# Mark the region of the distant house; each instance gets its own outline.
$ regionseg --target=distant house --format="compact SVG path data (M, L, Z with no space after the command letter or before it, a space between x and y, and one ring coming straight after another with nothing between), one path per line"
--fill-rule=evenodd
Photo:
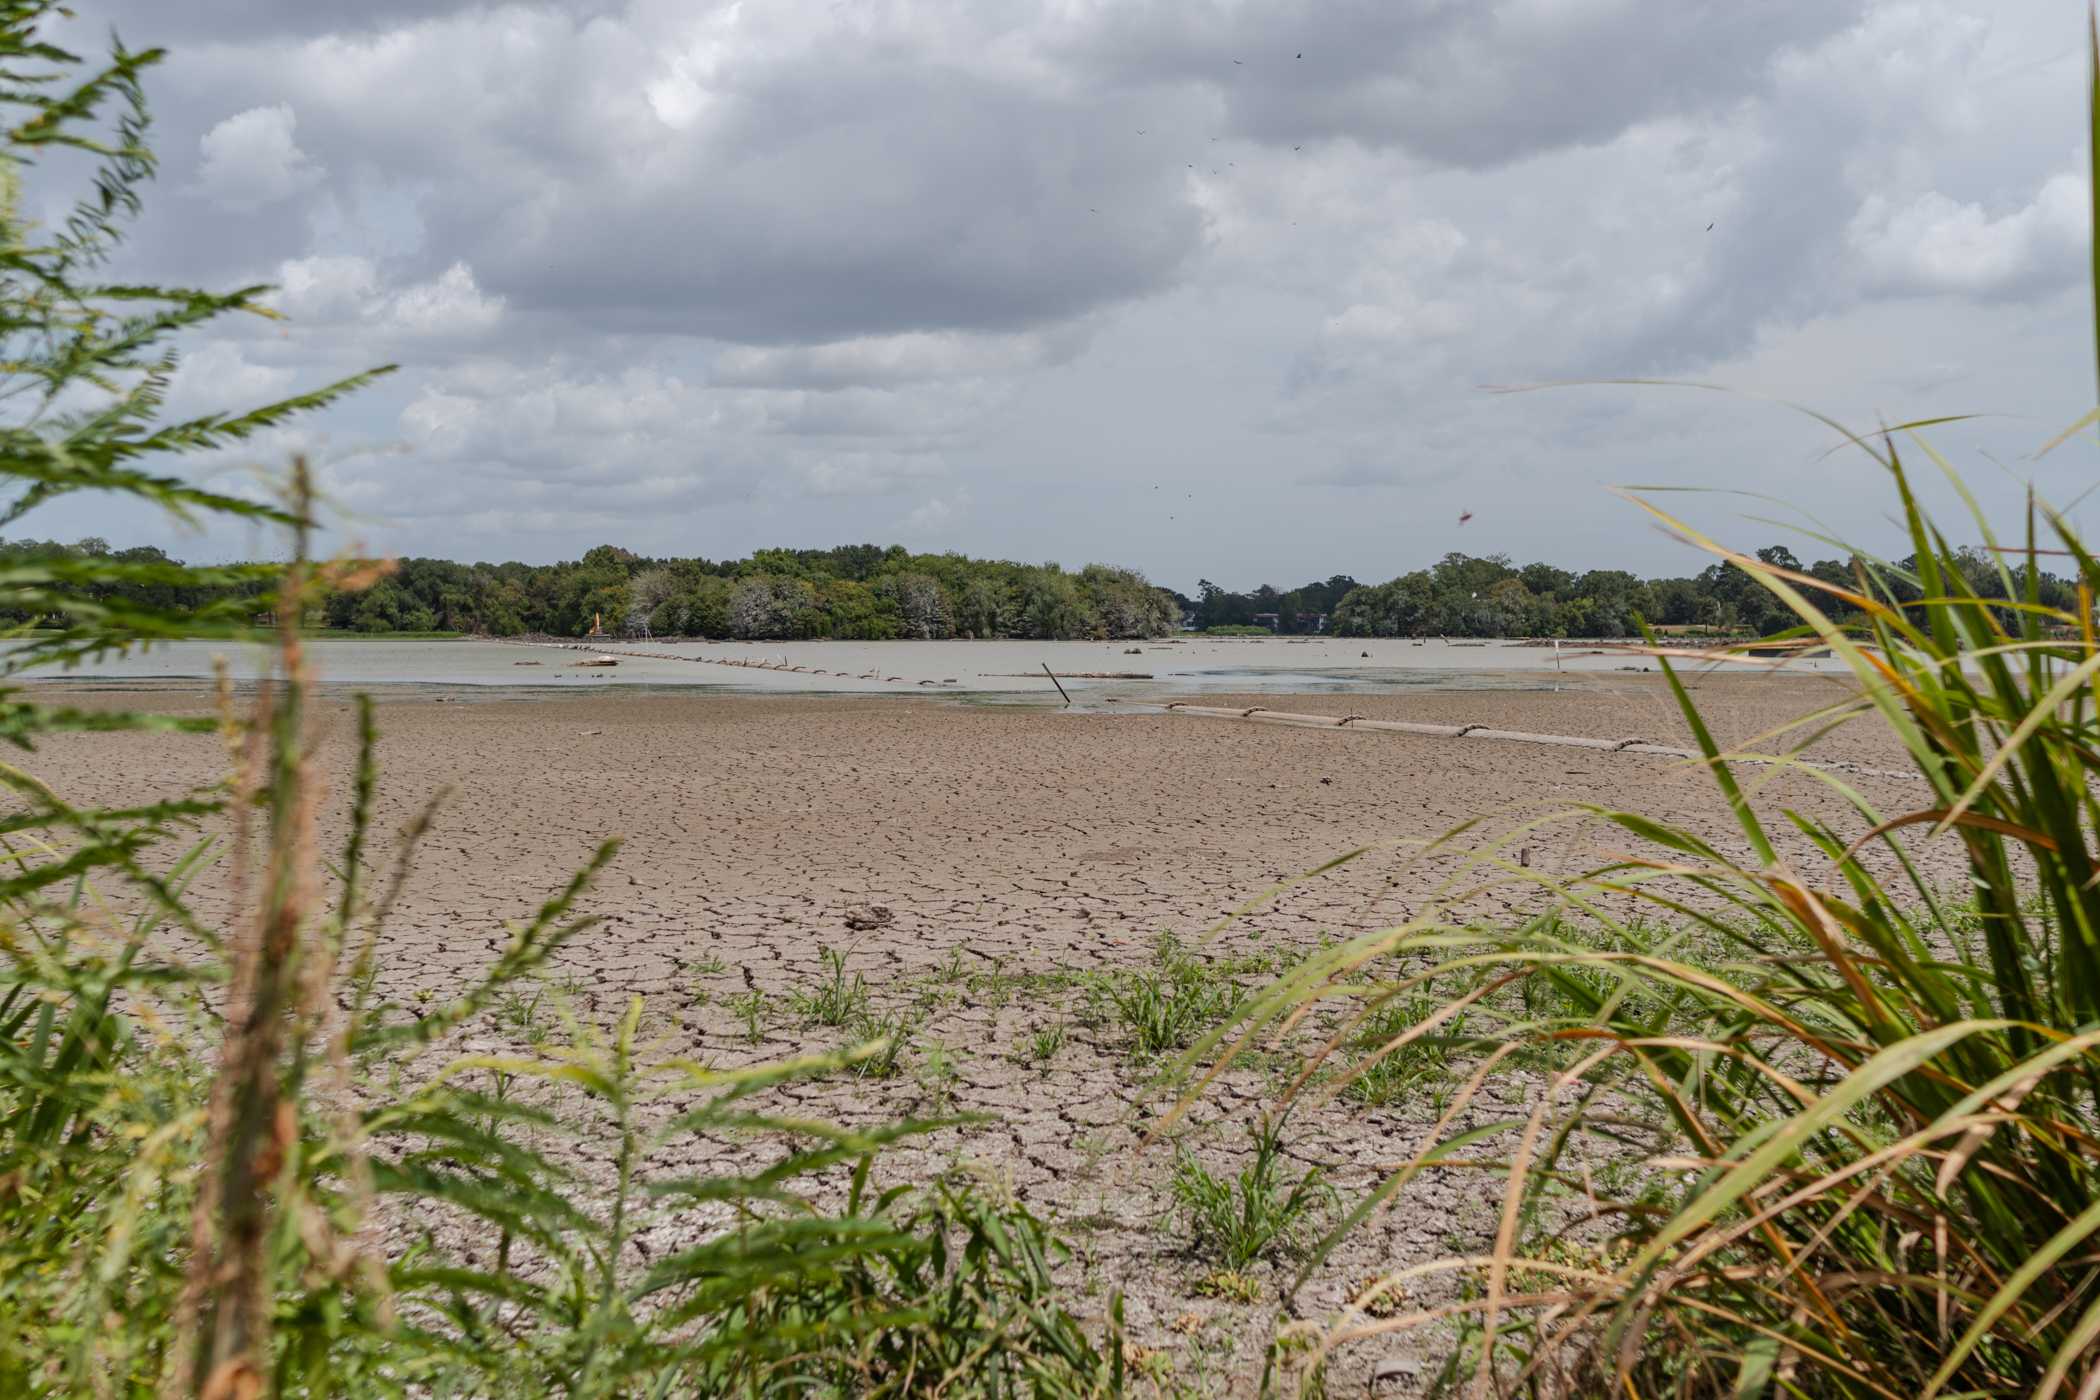
M1273 612L1252 614L1252 621L1255 625L1268 627L1271 631L1280 631L1280 614Z

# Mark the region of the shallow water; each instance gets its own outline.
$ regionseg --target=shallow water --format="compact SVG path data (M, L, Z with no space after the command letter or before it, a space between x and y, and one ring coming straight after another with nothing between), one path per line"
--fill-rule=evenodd
M1652 668L1637 655L1587 644L1542 647L1517 643L1349 639L1189 638L1145 643L995 641L706 643L611 643L589 652L502 641L412 641L321 639L308 644L318 675L326 683L356 686L521 686L571 690L592 686L676 686L765 693L950 693L1014 699L1057 696L1042 668L1046 662L1076 700L1216 692L1371 692L1404 688L1525 687L1551 684L1555 673ZM268 664L265 647L177 641L66 672L32 673L44 679L133 681L208 678L217 656L227 655L236 678L253 678ZM1135 672L1145 679L1082 679L1077 672ZM616 667L578 667L587 654L616 657Z

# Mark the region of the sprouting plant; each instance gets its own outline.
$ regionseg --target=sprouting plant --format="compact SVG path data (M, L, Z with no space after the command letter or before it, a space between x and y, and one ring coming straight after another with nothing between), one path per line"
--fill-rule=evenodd
M1153 968L1111 976L1099 985L1116 1019L1129 1035L1133 1053L1142 1059L1187 1047L1202 1032L1222 1022L1238 1008L1245 993L1236 982L1187 952L1171 934L1160 937Z
M922 1045L917 1079L936 1112L946 1112L953 1108L955 1091L960 1077L959 1052L937 1039L930 1039Z
M753 1045L763 1041L770 1012L770 999L762 989L754 988L726 997L723 1004L744 1023L744 1038Z
M523 989L513 989L504 993L497 1009L498 1018L527 1044L537 1046L546 1042L552 1033L542 1020L543 989L534 988L528 996Z
M1020 1047L1019 1059L1025 1064L1042 1065L1055 1058L1065 1045L1067 1037L1067 1026L1062 1020L1033 1030Z
M1246 1274L1228 1269L1218 1269L1201 1274L1192 1284L1191 1291L1196 1296L1244 1304L1256 1303L1262 1295L1262 1286L1258 1280Z
M884 1015L864 1010L856 1019L851 1029L855 1041L862 1043L879 1042L879 1049L853 1062L852 1071L860 1077L886 1079L897 1075L903 1054L911 1044L917 1021L909 1012L896 1012Z
M1185 1145L1179 1149L1170 1189L1178 1218L1192 1234L1192 1244L1231 1271L1238 1272L1262 1257L1292 1251L1303 1244L1302 1234L1314 1219L1338 1206L1338 1197L1316 1167L1291 1178L1285 1171L1280 1119L1266 1117L1250 1134L1253 1152L1236 1178L1222 1178L1211 1173Z
M808 1023L836 1028L846 1027L867 1010L870 993L863 976L856 972L848 975L844 953L827 946L819 950L826 975L813 991L794 990L789 993L790 1001L796 1012Z
M1408 1038L1436 1008L1437 1003L1424 994L1416 994L1384 1004L1363 1019L1350 1039L1351 1048L1360 1052L1342 1089L1344 1097L1367 1106L1382 1107L1412 1100L1439 1090L1451 1072L1450 1045L1463 1034L1466 1017L1462 1014L1442 1024L1441 1034Z

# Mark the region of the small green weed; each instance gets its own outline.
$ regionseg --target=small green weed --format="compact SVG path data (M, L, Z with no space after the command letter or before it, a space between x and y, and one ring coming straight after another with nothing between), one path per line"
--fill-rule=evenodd
M1259 1281L1243 1273L1222 1269L1208 1272L1197 1278L1192 1286L1192 1291L1195 1296L1245 1304L1251 1304L1259 1301L1262 1291Z
M930 1040L922 1048L921 1061L917 1077L920 1085L926 1093L936 1112L945 1113L953 1108L955 1089L960 1077L959 1053L939 1040Z
M1141 1058L1185 1048L1204 1030L1227 1018L1239 1005L1245 993L1232 979L1187 952L1170 933L1160 936L1153 969L1110 977L1102 986L1116 1021L1130 1034L1132 1052Z
M1023 1064L1042 1065L1054 1058L1063 1049L1067 1039L1067 1026L1061 1021L1035 1029L1019 1047L1017 1057Z
M858 1077L881 1079L893 1078L899 1070L903 1053L909 1047L918 1022L907 1012L895 1012L885 1016L865 1010L855 1021L852 1030L856 1044L880 1040L883 1047L873 1054L853 1063L852 1070Z
M844 953L827 946L819 951L827 973L826 979L812 992L794 991L789 994L794 1010L808 1023L837 1028L848 1026L868 1011L869 991L864 977L858 973L847 974Z
M768 995L761 990L753 989L725 998L724 1005L743 1021L746 1041L758 1044L764 1037L770 1006Z
M515 1032L527 1045L538 1046L543 1044L551 1037L551 1030L542 1022L541 1009L545 989L535 989L529 997L519 990L512 990L504 994L498 1005L498 1020Z
M1238 1272L1265 1255L1297 1249L1303 1231L1316 1216L1337 1206L1339 1198L1315 1167L1292 1181L1284 1177L1280 1121L1266 1118L1253 1133L1254 1155L1234 1180L1214 1176L1186 1147L1180 1148L1171 1185L1175 1210L1194 1237L1196 1245L1220 1260L1229 1271Z
M1422 1036L1375 1058L1357 1062L1342 1092L1345 1098L1365 1106L1382 1107L1412 1099L1446 1082L1450 1071L1450 1046L1463 1032L1465 1017L1462 1013L1438 1028L1438 1033ZM1366 1019L1350 1040L1355 1049L1376 1053L1433 1014L1441 1003L1433 997L1419 995L1388 1003Z

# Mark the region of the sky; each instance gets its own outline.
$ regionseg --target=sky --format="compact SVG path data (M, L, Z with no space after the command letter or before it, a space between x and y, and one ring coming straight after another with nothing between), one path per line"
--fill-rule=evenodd
M149 83L161 169L121 271L202 286L268 283L283 320L224 322L188 341L170 409L199 413L259 403L379 362L402 367L375 390L191 471L236 490L301 451L319 467L343 546L480 561L572 559L594 544L714 558L866 540L1032 561L1125 563L1172 587L1390 578L1455 550L1652 573L1690 573L1706 562L1612 488L1699 488L1650 498L1732 544L1835 553L1791 529L1892 546L1886 474L1792 404L1809 404L1857 430L1939 414L1979 415L1932 438L2001 520L2032 484L2061 504L2093 480L2091 443L2034 454L2094 402L2082 0L553 0L498 5L416 0L79 0L65 42L168 47ZM192 560L268 553L270 540L202 535L81 500L30 517L32 534L158 544ZM30 197L56 212L75 191L31 178ZM1595 383L1629 377L1699 382L1727 391Z

